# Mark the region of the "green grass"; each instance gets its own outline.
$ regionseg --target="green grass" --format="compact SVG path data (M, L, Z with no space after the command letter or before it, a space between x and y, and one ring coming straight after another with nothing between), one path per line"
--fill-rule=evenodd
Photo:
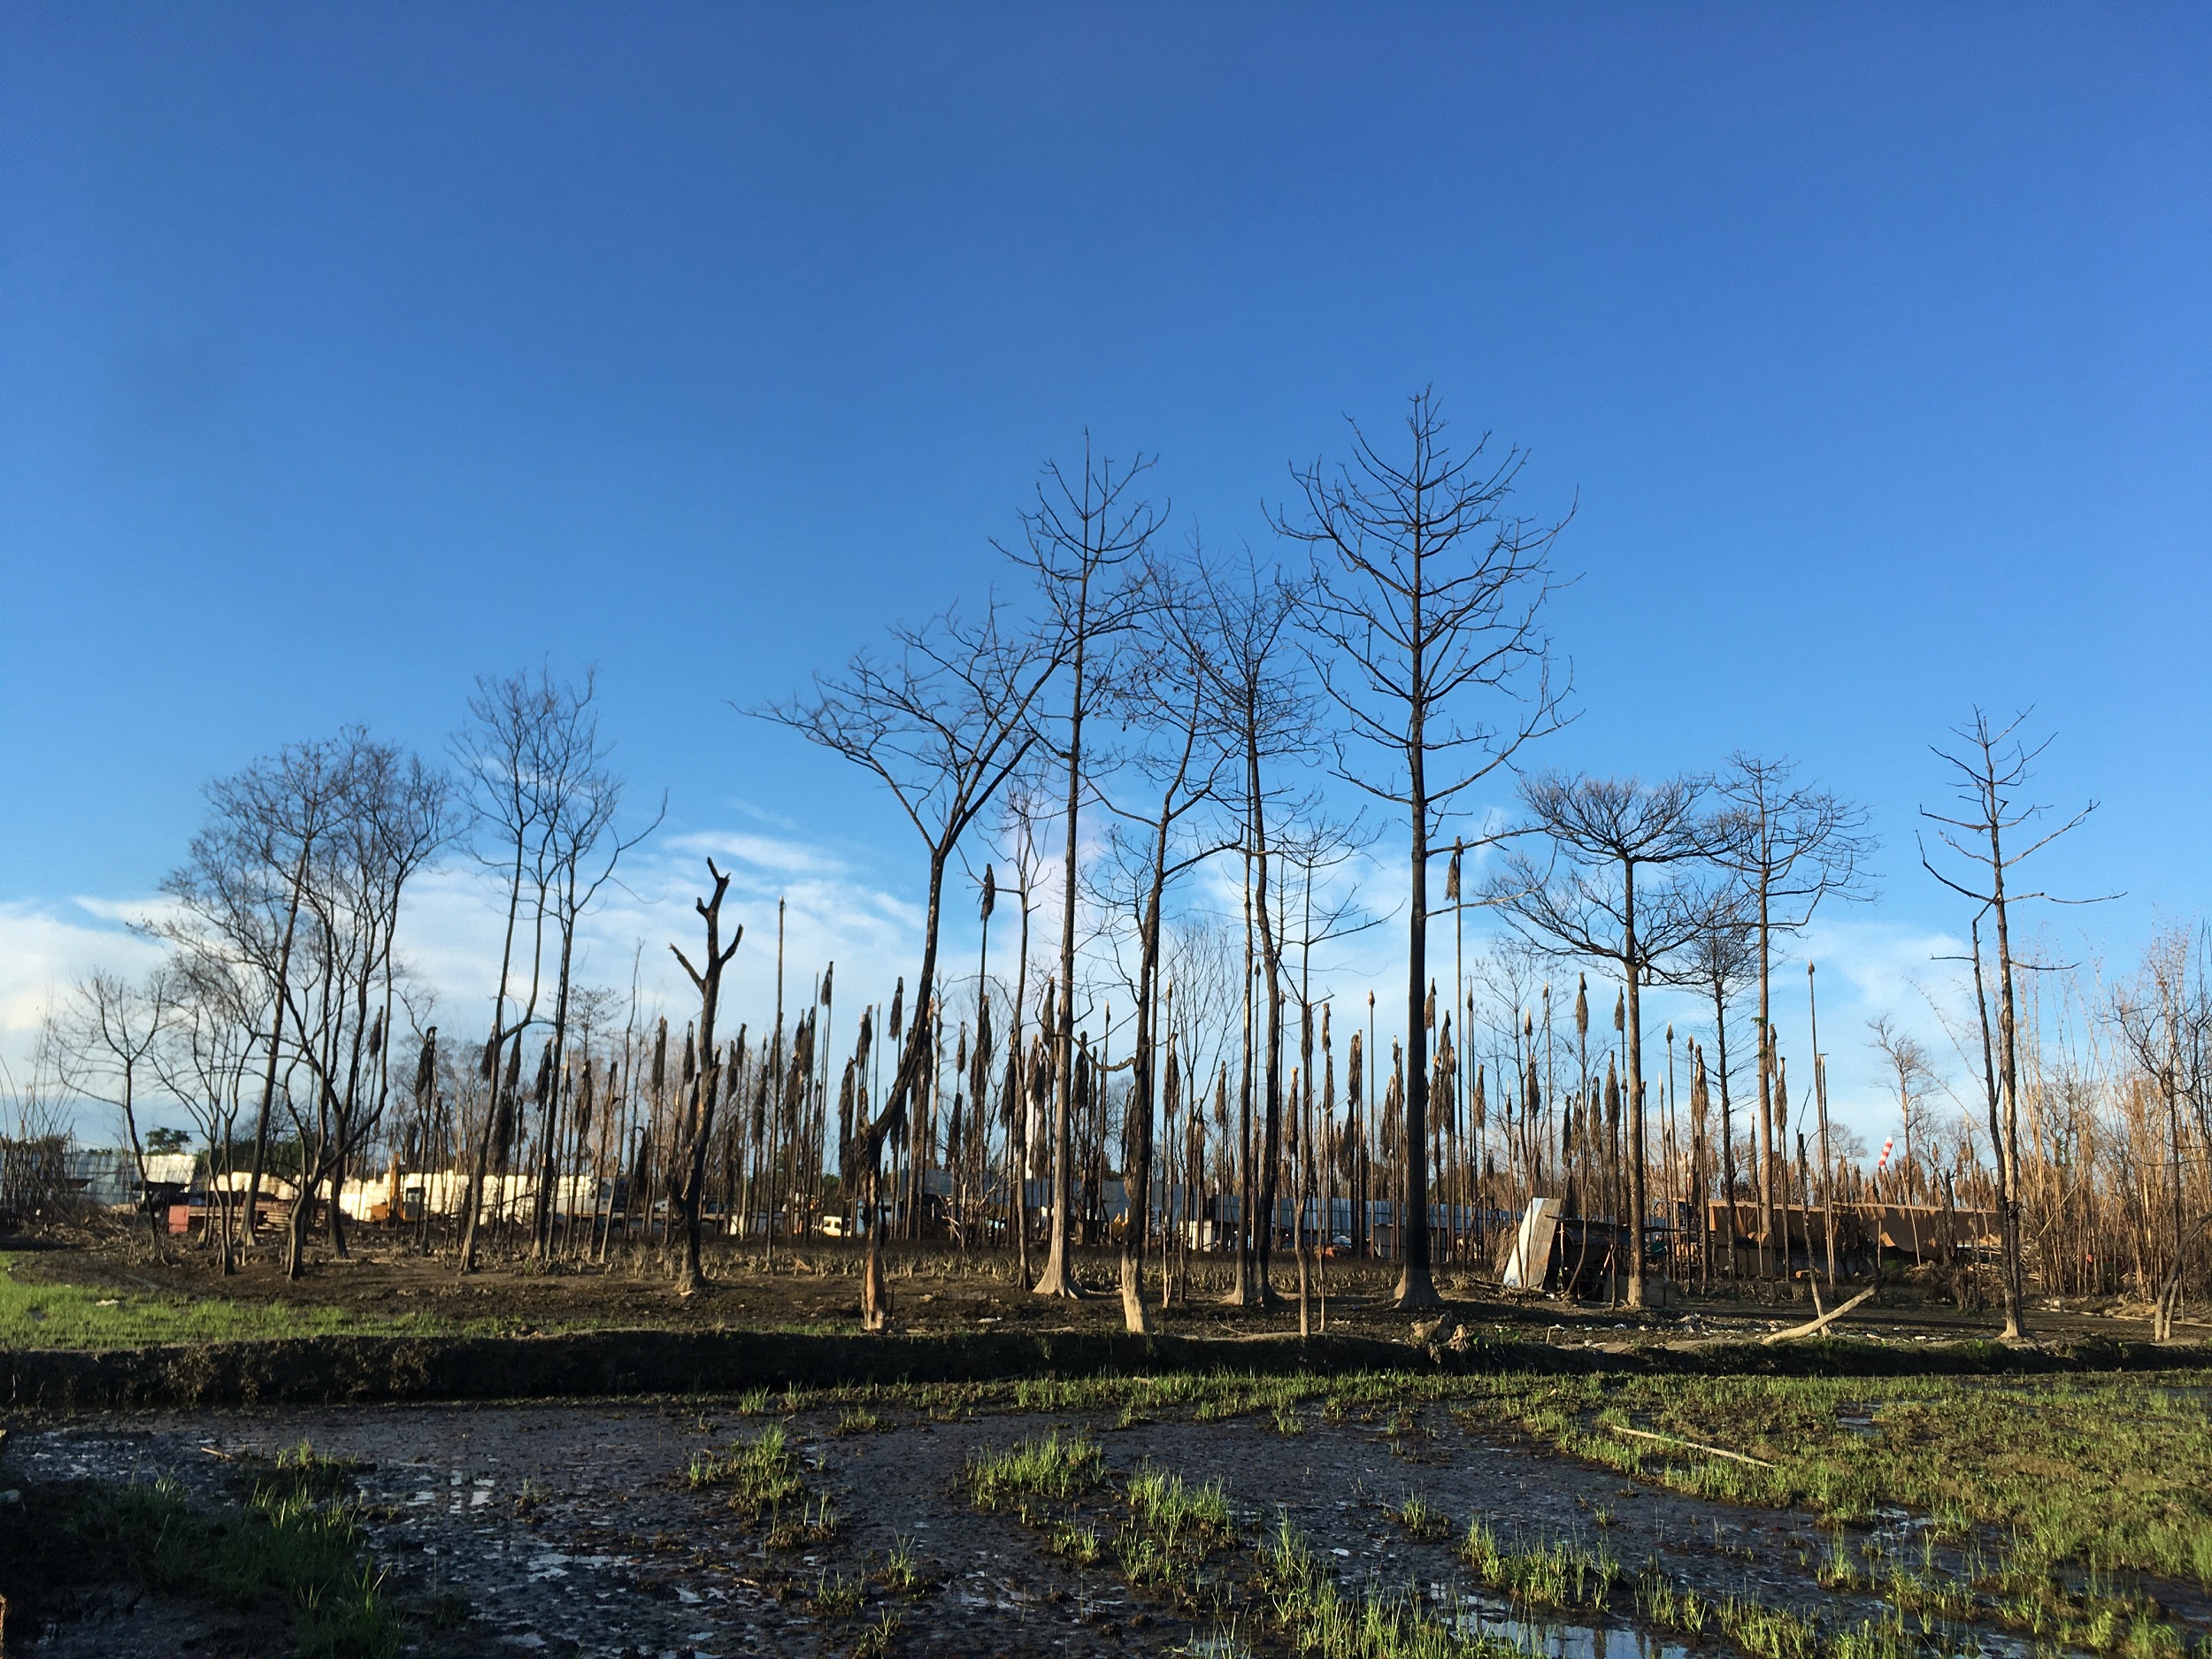
M894 1547L887 1555L880 1575L886 1587L899 1594L910 1597L919 1595L930 1586L930 1580L917 1555L910 1538L902 1535L895 1538Z
M1636 1478L1714 1501L1770 1508L1802 1508L1827 1519L1863 1525L1886 1502L1931 1515L1945 1538L2001 1533L2018 1561L2106 1571L2138 1570L2212 1587L2212 1444L2204 1402L2212 1372L2180 1371L2035 1376L1818 1378L1514 1372L1458 1376L1414 1371L1266 1376L1227 1371L818 1391L810 1404L872 1402L914 1405L934 1416L996 1411L1118 1414L1156 1420L1180 1409L1202 1422L1257 1414L1301 1424L1309 1406L1325 1421L1379 1420L1394 1441L1419 1436L1418 1406L1448 1403L1463 1429L1512 1432ZM1764 1461L1761 1468L1682 1445L1623 1437L1619 1427L1636 1427ZM1872 1411L1877 1432L1864 1437L1838 1421Z
M1425 1494L1416 1493L1408 1496L1393 1517L1408 1537L1417 1541L1436 1542L1448 1536L1450 1524L1448 1517L1432 1505Z
M1501 1638L1471 1632L1455 1621L1448 1623L1425 1609L1413 1592L1393 1593L1371 1585L1355 1594L1341 1590L1300 1533L1286 1519L1273 1541L1259 1553L1259 1583L1277 1634L1293 1653L1318 1655L1318 1659L1527 1659L1523 1650Z
M400 1617L385 1594L382 1575L369 1563L354 1505L333 1496L351 1487L351 1465L318 1459L304 1447L273 1467L248 1473L249 1489L241 1509L212 1511L195 1507L173 1483L113 1485L85 1481L24 1486L19 1502L0 1510L0 1594L24 1615L58 1609L72 1591L109 1584L133 1584L185 1601L246 1611L273 1605L288 1616L302 1659L392 1659L404 1633Z
M1542 1610L1605 1608L1624 1571L1604 1548L1593 1549L1572 1539L1560 1539L1535 1545L1502 1545L1490 1524L1480 1519L1471 1522L1459 1551L1479 1582L1502 1594L1517 1607Z
M808 1491L781 1423L769 1424L750 1441L733 1441L725 1451L695 1453L687 1470L687 1483L695 1490L727 1486L729 1507L751 1520L766 1514L779 1515L786 1504L806 1502Z
M1884 1502L1932 1514L1950 1536L1979 1527L2008 1535L2016 1564L2140 1570L2212 1586L2212 1433L2208 1433L2201 1372L2153 1376L2064 1376L2037 1379L1502 1378L1461 1404L1463 1421L1514 1427L1575 1455L1702 1498L1767 1507L1806 1509L1832 1520L1864 1524ZM1770 1469L1611 1433L1614 1425L1634 1425L1763 1459ZM1871 1403L1878 1430L1870 1439L1852 1433L1837 1421L1844 1407Z
M831 1617L847 1617L856 1616L863 1609L864 1589L862 1584L846 1579L841 1573L833 1575L826 1573L818 1576L810 1603L814 1611Z
M1043 1438L1021 1440L1002 1453L985 1448L972 1456L964 1473L964 1481L976 1507L990 1510L1025 1498L1068 1499L1098 1484L1103 1476L1102 1455L1097 1442L1079 1432L1064 1439L1056 1429Z
M434 1335L489 1333L498 1329L496 1322L457 1322L419 1314L393 1317L349 1313L338 1308L285 1302L241 1302L216 1297L189 1298L26 1282L15 1276L16 1263L0 1256L0 1347L17 1348L108 1348L163 1344L357 1333Z
M1181 1475L1148 1463L1130 1475L1125 1495L1129 1518L1115 1536L1114 1549L1121 1573L1133 1586L1149 1586L1166 1591L1178 1601L1195 1605L1202 1599L1207 1581L1201 1570L1210 1556L1235 1544L1238 1529L1223 1485L1218 1479L1194 1486Z
M902 1629L903 1622L897 1611L887 1609L882 1610L877 1621L864 1630L854 1649L855 1659L887 1659Z
M1194 1548L1202 1553L1234 1542L1236 1528L1223 1484L1217 1479L1200 1485L1188 1485L1181 1475L1148 1463L1131 1475L1126 1495L1133 1526L1171 1550Z

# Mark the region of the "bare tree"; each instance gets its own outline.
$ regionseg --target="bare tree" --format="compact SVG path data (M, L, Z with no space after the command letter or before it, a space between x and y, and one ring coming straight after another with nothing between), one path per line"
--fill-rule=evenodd
M1928 1118L1927 1092L1939 1081L1932 1054L1919 1039L1901 1030L1886 1012L1867 1022L1870 1042L1883 1060L1898 1095L1903 1156L1901 1162L1909 1184L1913 1178L1915 1131L1918 1131L1924 1146Z
M2115 992L2110 1016L2136 1064L2155 1083L2167 1120L2172 1259L2154 1305L2153 1340L2170 1341L2179 1308L2190 1233L2185 1207L2185 1167L2182 1139L2182 1104L2185 1099L2201 1103L2206 1097L2207 1034L2212 1033L2212 1000L2208 999L2200 969L2193 979L2189 935L2177 928L2153 941L2136 984Z
M234 1156L238 1122L259 1033L269 1028L272 1016L262 985L250 968L211 949L178 950L167 972L173 1014L151 1056L163 1087L190 1113L206 1144L207 1176L213 1205L205 1240L216 1250L220 1271L227 1276L235 1271L238 1239L235 1223Z
M1920 851L1922 866L1947 888L1977 903L1977 933L1981 912L1993 916L1996 932L1998 1015L1989 1125L1997 1166L2004 1256L2005 1340L2019 1340L2026 1334L2020 1203L2019 1079L2016 972L2016 961L2009 932L2010 907L2026 902L2094 902L2061 900L2043 891L2021 892L2008 886L2018 865L2080 824L2096 809L2093 802L2017 851L2007 849L2006 836L2036 822L2048 809L2017 802L2050 738L2029 749L2016 734L2028 716L2024 712L2000 728L1978 707L1967 724L1954 729L1957 749L1932 750L1951 770L1961 805L1956 817L1921 809L1940 844L1967 867L1956 879L1935 867L1924 841ZM1979 944L1974 951L1978 1000L1982 994ZM2003 1101L2004 1121L1998 1121L1999 1094Z
M1038 506L1024 517L1025 543L1008 554L1033 574L1047 611L1051 662L1066 669L1065 703L1057 741L1048 742L1066 779L1062 926L1054 1067L1052 1201L1046 1264L1033 1289L1040 1295L1072 1296L1080 1294L1068 1260L1071 1165L1070 1138L1075 1080L1075 963L1078 938L1079 822L1085 796L1091 792L1095 757L1086 752L1086 720L1105 705L1115 687L1118 649L1149 601L1146 584L1129 576L1163 524L1165 511L1136 494L1152 463L1141 456L1120 465L1093 451L1087 434L1083 468L1072 480L1057 464L1048 464L1038 487Z
M1628 1188L1631 1234L1628 1304L1645 1306L1646 1136L1640 992L1670 957L1699 940L1709 924L1710 894L1688 874L1711 850L1711 828L1702 814L1704 780L1682 777L1647 787L1633 780L1570 779L1553 774L1526 780L1520 794L1528 819L1550 841L1555 856L1545 866L1520 849L1509 851L1486 894L1533 941L1564 953L1607 959L1619 965L1625 988L1626 1076L1624 1086L1630 1137Z
M1036 831L1050 809L1034 779L1016 776L1004 790L1000 840L1015 873L1014 889L1020 913L1017 969L1013 987L1002 1109L1006 1121L1010 1193L1009 1222L1016 1250L1018 1277L1024 1289L1031 1287L1031 1266L1026 1194L1032 1153L1030 1089L1037 1080L1037 1066L1026 1063L1023 1039L1025 1013L1030 995L1030 928L1044 856Z
M1866 862L1873 851L1863 810L1824 789L1798 782L1793 762L1765 759L1738 751L1715 784L1724 806L1715 857L1742 881L1753 928L1758 991L1756 1057L1759 1107L1761 1248L1775 1237L1786 1178L1787 1149L1778 1145L1770 984L1775 938L1801 934L1824 899L1868 900L1873 894ZM1783 1239L1779 1271L1786 1267L1786 1242Z
M1679 976L1683 982L1695 984L1713 1000L1717 1055L1711 1079L1719 1086L1721 1188L1726 1213L1729 1275L1732 1279L1738 1272L1737 1176L1732 1125L1732 1064L1729 1057L1728 1010L1731 1001L1757 978L1757 964L1753 944L1754 925L1747 918L1740 889L1724 889L1713 894L1700 927L1687 948Z
M1395 1295L1400 1308L1438 1302L1431 1269L1426 1148L1429 1070L1424 1010L1427 982L1428 868L1446 819L1467 792L1512 761L1525 743L1560 726L1564 686L1553 683L1551 643L1541 629L1542 605L1555 587L1548 556L1564 520L1544 526L1507 511L1525 454L1516 448L1489 467L1485 438L1463 455L1448 448L1446 423L1430 392L1410 399L1404 459L1390 461L1352 424L1352 460L1330 473L1318 463L1294 474L1307 512L1299 524L1276 516L1282 531L1317 549L1308 611L1323 688L1342 710L1351 742L1338 749L1337 774L1374 797L1404 809L1410 839L1402 1273ZM1380 768L1354 763L1353 743L1380 756Z
M71 1092L113 1107L119 1116L142 1194L147 1179L147 1166L138 1124L137 1102L142 1082L157 1074L153 1057L173 1013L167 980L158 972L142 983L111 972L95 971L77 981L58 1028L56 1054L62 1084ZM148 1209L149 1225L157 1250L162 1238L161 1220Z
M907 1123L910 1100L926 1083L933 1056L932 1022L944 884L961 839L1037 744L1036 703L1059 667L1058 642L1010 630L996 601L974 620L947 612L921 627L894 630L898 655L882 659L863 651L839 678L817 677L815 693L756 711L868 771L887 787L925 845L928 870L922 959L903 1046L882 1111L855 1126L851 1148L858 1167L842 1173L865 1194L868 1243L862 1316L868 1329L880 1330L889 1312L875 1207L882 1148Z
M1245 887L1243 988L1246 1010L1240 1042L1238 1272L1226 1301L1239 1306L1275 1300L1270 1275L1275 1200L1274 1179L1281 1144L1283 1016L1286 990L1281 931L1276 926L1274 853L1282 822L1309 817L1317 807L1313 798L1294 795L1279 780L1280 769L1310 757L1317 741L1316 700L1286 641L1302 614L1299 595L1279 572L1263 570L1248 554L1240 568L1201 565L1196 576L1206 663L1217 705L1214 717L1234 763L1233 788L1239 817ZM1256 981L1264 986L1266 1025L1256 1077L1250 993ZM1262 1095L1257 1142L1253 1118L1256 1081Z
M553 704L539 729L536 792L542 811L546 900L550 905L558 941L552 1032L547 1067L550 1086L541 1102L540 1170L534 1202L533 1253L541 1258L551 1252L558 1141L554 1127L566 1071L578 926L613 877L622 858L657 828L665 817L665 797L649 822L626 836L614 827L624 792L624 782L606 764L612 749L600 741L591 682L588 677L579 693Z
M1118 894L1135 926L1140 962L1134 984L1135 1033L1131 1086L1123 1115L1122 1169L1128 1211L1121 1244L1120 1286L1126 1330L1141 1335L1155 1328L1143 1299L1141 1271L1149 1208L1156 1118L1156 1073L1160 1053L1164 906L1171 881L1234 841L1198 816L1214 800L1222 773L1234 763L1220 743L1204 611L1174 568L1154 563L1146 573L1152 592L1119 712L1145 735L1132 768L1146 791L1143 810L1106 802L1119 819L1111 834Z
M258 1225L259 1198L270 1151L269 1132L283 1056L300 926L311 866L342 818L351 780L348 767L360 734L349 729L333 740L296 743L207 787L210 818L192 840L185 864L164 879L164 892L179 905L179 916L156 930L183 951L214 953L253 973L260 982L255 999L272 1022L265 1036L257 1033L264 1066L243 1215L245 1236L250 1240Z
M1328 1221L1322 1216L1309 1258L1303 1218L1308 1200L1319 1201L1314 1110L1317 1086L1313 1055L1317 1019L1327 1048L1328 1002L1316 997L1311 974L1314 949L1366 931L1379 919L1366 913L1355 891L1324 889L1317 903L1316 876L1344 866L1361 849L1361 826L1356 822L1342 825L1310 813L1286 833L1278 828L1277 850L1286 877L1277 884L1277 911L1270 933L1279 956L1295 951L1299 968L1294 980L1281 973L1298 1007L1300 1034L1299 1062L1289 1121L1294 1131L1294 1157L1299 1164L1293 1200L1293 1245L1298 1265L1300 1335L1310 1336L1320 1254L1327 1246ZM1271 1233L1276 1174L1271 1164L1261 1188Z
M671 1199L684 1224L681 1264L678 1279L679 1293L688 1297L703 1286L701 1212L707 1160L726 1059L714 1045L723 972L742 941L743 927L737 927L726 948L720 941L720 911L730 878L707 860L713 887L710 898L695 901L705 929L704 968L695 967L674 942L669 946L701 996L701 1010L693 1044L697 1059L687 1081L674 1166L677 1182ZM741 1028L735 1051L741 1053L743 1033Z
M433 860L450 835L449 780L415 758L357 731L350 733L342 768L345 785L321 851L309 862L302 894L303 950L308 968L283 987L293 1039L287 1056L303 1070L312 1089L307 1110L288 1092L283 1097L302 1147L302 1177L287 1238L287 1276L302 1276L305 1240L319 1187L330 1183L330 1241L344 1254L342 1194L346 1167L380 1123L389 1086L386 1038L391 1028L398 966L396 945L406 885Z
M560 734L584 718L595 687L588 670L580 686L559 682L542 668L534 680L525 672L495 680L480 678L469 703L470 721L452 741L453 752L467 783L474 855L505 884L505 917L492 1022L480 1067L490 1095L472 1151L458 1248L458 1270L464 1276L475 1271L486 1182L499 1128L515 1115L509 1075L518 1076L521 1034L535 1022L552 864L552 833L561 809L546 789L540 768L561 747ZM531 905L530 972L527 994L515 992L516 951L526 898Z

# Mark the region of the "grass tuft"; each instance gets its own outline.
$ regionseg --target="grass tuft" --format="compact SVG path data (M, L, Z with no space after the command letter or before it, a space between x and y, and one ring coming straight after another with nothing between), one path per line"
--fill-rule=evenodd
M970 1459L963 1480L976 1507L988 1510L1024 1498L1068 1499L1097 1485L1103 1476L1103 1456L1098 1443L1078 1432L1064 1440L1056 1429L1044 1438L1021 1440L1003 1452L979 1451Z

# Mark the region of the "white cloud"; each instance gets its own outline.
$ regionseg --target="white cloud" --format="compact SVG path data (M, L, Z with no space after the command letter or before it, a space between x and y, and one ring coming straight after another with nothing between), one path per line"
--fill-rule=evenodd
M19 1070L54 1000L81 975L103 967L136 973L152 966L162 956L160 947L131 932L128 924L156 913L161 906L157 899L119 900L79 897L58 904L0 903L0 1048L10 1064Z
M833 1043L849 1042L860 1005L887 1001L896 979L916 972L923 922L921 855L895 843L881 878L820 837L771 833L766 816L746 811L743 827L694 831L651 841L634 852L579 933L576 979L627 994L634 968L642 1011L683 1023L695 995L667 948L674 941L696 961L703 932L693 902L709 892L708 856L730 878L723 923L746 930L724 985L724 1031L772 1022L776 1001L777 900L786 901L786 1018L796 1018L826 963L838 964ZM1938 959L1962 952L1961 940L1877 917L1839 910L1787 948L1774 973L1774 1016L1798 1088L1810 1069L1804 962L1816 961L1832 1112L1878 1144L1893 1116L1865 1023L1884 1011L1925 1042L1963 1098L1972 1099L1974 1079L1930 1005L1932 996L1963 1035L1973 1032L1970 981L1963 968ZM92 896L61 902L0 904L0 1053L20 1071L50 997L92 967L144 972L160 952L128 926L157 910L158 898ZM401 949L441 1026L461 1039L487 1029L505 918L503 886L495 872L458 859L419 879L408 897ZM1402 913L1364 934L1333 944L1314 966L1317 992L1358 1002L1373 988L1384 1027L1402 1002L1405 938ZM972 972L976 924L974 882L961 872L948 877L942 972L950 979ZM1371 849L1327 878L1333 895L1357 881L1372 909L1388 914L1403 892L1396 861ZM1671 1020L1685 1036L1710 1026L1710 1002L1687 991L1660 987L1645 1000L1655 1068L1665 1064L1659 1034ZM1185 901L1238 927L1241 896L1235 862L1226 858L1186 884ZM1033 928L1033 960L1055 949L1059 910L1056 864L1047 863ZM1449 916L1433 920L1429 962L1441 982L1451 977ZM994 970L1010 972L1010 907L1003 896L994 945ZM1732 1053L1748 1051L1752 1007L1732 1010ZM1470 915L1467 944L1470 958L1495 928ZM1568 1008L1576 964L1561 961L1555 974ZM528 972L528 916L518 929L518 958ZM1610 1003L1602 974L1593 972L1593 1001Z

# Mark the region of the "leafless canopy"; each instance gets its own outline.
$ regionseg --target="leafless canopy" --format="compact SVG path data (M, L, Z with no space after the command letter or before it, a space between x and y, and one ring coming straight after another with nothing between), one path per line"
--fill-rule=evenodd
M1487 436L1457 454L1432 392L1410 399L1405 459L1389 460L1354 421L1351 460L1332 473L1317 463L1294 475L1308 510L1302 521L1277 514L1278 529L1317 551L1306 616L1315 636L1311 655L1325 693L1344 714L1348 733L1389 757L1382 772L1360 764L1340 741L1336 772L1356 787L1384 801L1409 806L1417 794L1430 815L1430 835L1459 795L1510 761L1526 742L1563 725L1567 678L1555 679L1551 641L1541 626L1542 606L1558 585L1548 555L1566 520L1547 524L1508 511L1526 454L1516 447L1494 458Z
M949 609L918 626L893 627L891 653L861 650L838 674L817 674L813 695L772 703L754 711L863 768L885 785L927 848L948 853L1039 741L1037 700L1060 664L1048 641L1009 626L1004 605L994 596L974 618Z
M2017 734L2032 711L2024 710L2000 728L1978 707L1966 724L1953 729L1960 747L1932 749L1954 774L1960 801L1970 816L1952 816L1922 808L1920 816L1932 825L1937 840L1970 866L1993 873L1989 891L1962 883L1932 864L1924 841L1920 847L1922 866L1947 888L1981 905L2041 900L2062 903L2099 902L2117 894L2083 899L2010 888L2004 879L2018 865L2085 821L2098 807L2093 800L2020 849L2005 849L2002 841L2015 831L2042 821L2050 809L2043 803L2022 804L2015 797L2026 787L2035 764L2054 740L2048 737L2031 748Z
M1713 785L1721 810L1715 822L1714 858L1745 881L1763 890L1765 926L1775 932L1793 933L1808 924L1819 903L1830 896L1859 901L1872 897L1870 862L1875 849L1865 810L1824 788L1797 781L1795 764L1786 759L1769 760L1738 750Z
M1637 780L1542 773L1525 780L1520 795L1527 820L1548 843L1544 854L1517 848L1506 853L1501 871L1485 885L1485 895L1540 949L1617 962L1640 973L1693 944L1709 932L1714 913L1711 887L1694 878L1713 847L1712 820L1702 810L1708 787L1702 779L1685 776L1647 786Z

